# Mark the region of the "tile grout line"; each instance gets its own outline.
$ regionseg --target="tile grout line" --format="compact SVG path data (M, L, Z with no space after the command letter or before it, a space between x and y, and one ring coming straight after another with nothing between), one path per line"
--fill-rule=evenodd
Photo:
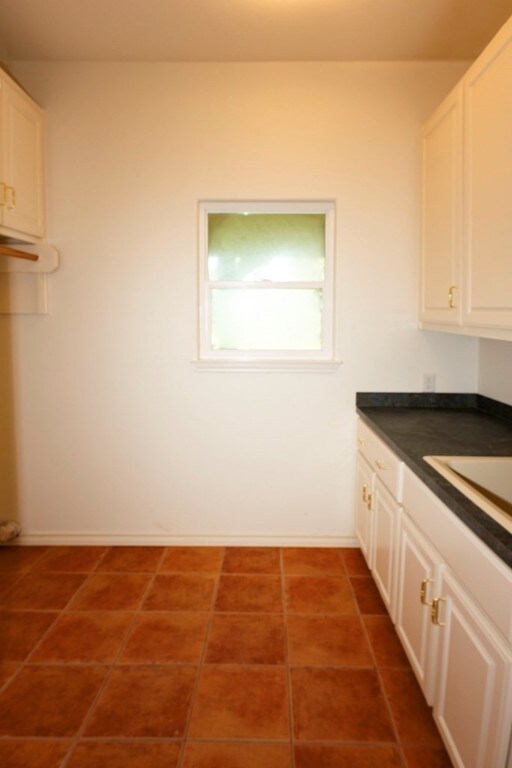
M29 566L26 571L13 569L6 569L6 571L13 571L18 573L22 575L31 571L36 564L40 561L49 550L51 548L48 546L44 546L40 547L45 551L40 552L33 562ZM6 547L6 550L18 550L24 551L25 547L18 545L11 545Z
M403 745L401 741L396 721L391 708L379 667L377 665L376 670L380 686L385 700L386 706L396 738L396 745L402 765L407 768L407 764L405 758Z
M113 662L109 665L104 665L98 664L98 666L105 666L106 670L105 677L98 691L85 715L77 732L72 740L68 750L59 768L66 768L70 761L76 748L82 737L97 705L111 678L118 661L125 649L135 623L139 615L142 611L142 607L155 580L161 564L167 551L165 546L156 567L151 576L141 597L138 609L133 612L133 618L127 628L123 639ZM106 555L106 551L103 556L97 565L98 566ZM91 573L97 573L97 567ZM111 547L107 551L111 551Z
M86 577L76 592L73 593L63 608L57 609L53 609L25 611L21 610L12 612L24 613L23 612L55 613L55 617L48 627L20 664L18 669L0 688L0 692L5 691L21 674L24 669L28 666L35 666L35 664L31 664L30 660L32 656L43 643L51 631L55 626L63 612L66 610L70 603L86 582L89 574L93 572L52 571L48 571L44 573L54 573L58 574L67 573L87 573ZM34 569L37 564L44 559L45 555L52 550L50 548L46 548L45 552L41 553L28 570L20 575L25 576L31 573L38 573ZM100 557L97 564L98 565L107 553L105 551ZM59 666L55 664L50 666ZM46 665L37 665L40 666L48 666Z
M26 572L11 570L6 570L4 571L0 571L0 578L10 573L12 574L16 574L14 582L0 592L0 601L4 599L7 594L18 584L21 578L25 575L31 571L26 571Z
M294 722L293 699L291 668L289 654L288 615L286 597L286 584L285 577L283 548L279 547L280 574L281 578L281 593L283 613L283 619L285 638L285 666L288 701L289 726L290 762L291 768L295 768L294 735Z
M395 738L395 746L397 750L402 767L407 768L402 745L400 740L397 726L390 705L380 672L379 666L377 662L375 653L364 620L364 616L369 615L378 615L376 614L363 614L358 602L346 564L344 563L347 573L348 581L356 604L364 634L373 662L374 667L385 705L392 727ZM370 572L368 572L373 584L374 582Z
M255 572L251 571L232 571L224 572L223 566L229 547L225 547L223 557L218 574L218 582L212 602L207 632L199 666L196 684L192 698L191 705L182 752L177 768L183 768L186 755L186 747L190 742L189 733L192 716L197 697L202 669L207 665L206 658L213 621L216 613L220 615L265 616L268 612L256 611L236 611L232 609L225 611L215 611L217 595L220 588L220 581L222 576L280 576L280 574ZM193 740L202 743L218 743L259 744L263 743L272 744L280 744L289 743L279 739L256 739L252 738L238 739L226 738L218 739L214 737L198 737ZM242 664L242 666L249 666L253 668L275 669L277 665L263 664ZM233 667L237 668L241 666L241 662L210 665L216 667ZM275 616L283 616L282 610L267 614Z
M215 605L220 587L220 579L226 554L227 547L224 547L218 570L215 576L215 583L211 601L208 620L201 654L196 667L196 677L190 700L189 709L183 732L181 747L177 763L176 768L183 768L186 755L186 750L189 739L189 734L193 713L198 695L201 676L205 661L215 610Z
M216 574L210 572L214 577L214 586L209 610L196 612L208 616L202 649L199 662L154 663L149 662L126 666L177 667L184 666L191 667L196 666L196 674L182 738L109 736L99 737L85 737L84 732L105 689L126 648L138 618L148 612L142 609L159 573L169 548L164 547L153 573L145 572L149 579L139 599L138 609L121 611L134 614L122 637L115 657L111 663L95 662L44 662L30 661L62 616L70 611L70 606L83 590L92 575L104 572L98 569L112 547L102 553L92 571L47 571L54 574L73 573L84 573L86 578L61 609L32 610L39 612L55 613L54 619L23 661L12 661L20 666L0 689L4 691L21 673L26 667L46 667L87 666L105 669L106 676L84 717L75 737L59 736L29 737L41 742L57 740L69 743L59 768L68 766L78 743L82 740L89 742L119 742L148 743L157 741L179 745L178 761L175 768L184 768L186 753L193 713L197 700L201 675L206 663L206 657L215 614L215 609L227 548L223 548L224 552ZM363 575L374 583L370 573L350 573L344 557L338 550L363 632L372 660L372 668L376 671L379 684L395 737L395 743L385 742L353 742L354 746L389 746L397 750L400 765L404 768L408 765L405 755L405 747L429 747L427 743L412 743L402 744L383 681L381 670L394 669L393 665L379 665L365 620L366 616L380 616L388 618L388 614L365 613L361 610L353 584L353 579ZM288 706L290 726L289 744L291 749L290 766L295 766L293 708L291 673L293 668L290 662L289 649L288 616L286 604L286 585L283 548L279 548L279 555L282 609L285 637L285 668L288 692ZM260 739L212 739L218 743L278 743L285 744L284 740ZM44 557L43 552L25 572L19 572L19 579L33 572L36 566ZM263 612L257 611L249 612L228 610L221 613L261 616ZM0 741L11 738L15 741L24 741L27 736L11 737L5 735ZM208 743L212 738L199 737L193 741ZM115 571L116 574L133 574L141 571ZM327 665L333 668L351 668L351 665ZM325 740L325 746L335 745L340 742ZM236 662L216 666L240 666ZM303 743L321 744L314 739ZM83 613L99 612L96 610L76 611ZM190 612L191 608L181 608L180 612ZM268 667L268 663L250 666ZM150 613L169 612L164 609ZM4 594L18 583L18 579ZM309 577L317 574L301 574ZM182 571L170 571L174 573L185 573Z
M429 748L431 744L420 742L403 743L398 728L396 721L391 708L389 700L383 680L381 670L388 669L403 669L403 667L396 667L383 665L379 665L375 660L375 666L379 680L379 684L383 693L394 730L396 734L396 744L403 768L408 768L409 764L405 756L405 749L412 748ZM368 634L364 616L383 616L389 620L392 624L393 631L398 643L402 646L397 632L395 624L392 623L391 618L387 610L384 614L363 614L361 611L362 622L365 634L368 640L372 655L374 657L373 647ZM412 671L411 665L404 651L407 664L405 668ZM377 589L375 582L371 573L368 568L368 576ZM353 574L356 578L359 574Z
M355 607L355 614L345 614L335 611L315 613L307 612L293 612L293 616L333 617L353 615L358 617L360 625L364 625L358 602L352 586L348 569L340 548L335 548L339 558L342 572L333 571L290 573L290 577L313 578L319 578L338 579L346 581ZM355 669L352 664L335 664L309 665L305 664L291 665L288 658L287 664L290 671L290 681L292 668L317 669ZM384 747L389 746L391 742L361 742L353 741L354 746L368 746L375 745ZM297 744L319 745L318 741L314 739L300 739ZM323 744L334 745L347 744L334 739L329 740L323 740ZM293 765L295 765L295 755L293 747L295 743L292 730L292 753ZM368 639L365 634L365 639L373 661L373 652ZM367 666L357 667L359 669L375 669L375 662ZM286 617L286 631L288 640L288 617ZM284 566L283 568L283 583L284 581Z
M100 557L94 569L88 572L62 571L46 571L45 573L57 574L58 575L66 573L72 574L76 573L85 575L83 582L71 596L62 608L54 610L57 615L55 619L44 634L32 649L25 660L25 665L40 666L61 666L57 661L49 664L45 662L38 664L35 662L31 662L31 658L45 640L50 631L54 628L56 624L64 613L68 610L71 603L83 589L88 580L90 575L93 573L104 558L108 550L108 548ZM47 612L53 612L52 609L48 609Z
M351 576L345 559L340 551L340 556L342 560L348 585L354 601L367 647L369 650L372 661L372 666L371 668L375 670L384 701L386 709L389 715L395 737L395 746L397 750L399 758L404 768L407 768L403 759L401 745L398 738L398 734L382 681L380 677L379 669L373 647L365 625L364 616L359 604L356 593L353 587ZM387 742L364 742L369 746L376 743L384 745L390 744Z

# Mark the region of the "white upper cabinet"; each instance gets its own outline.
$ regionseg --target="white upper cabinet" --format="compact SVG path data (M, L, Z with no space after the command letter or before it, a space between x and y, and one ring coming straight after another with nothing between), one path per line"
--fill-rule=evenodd
M465 283L464 324L512 328L512 119L512 26L507 25L468 72L464 82L465 190L464 198L465 216L464 279Z
M0 69L0 235L22 241L35 242L44 236L44 173L43 142L44 116L43 111Z
M423 136L424 161L423 172L423 228L420 319L421 327L493 338L512 339L512 216L509 209L512 196L512 16L470 69L459 84L425 125Z
M423 131L423 215L421 321L438 322L449 324L460 324L460 282L462 239L462 107L461 90L457 89L449 95L426 124Z

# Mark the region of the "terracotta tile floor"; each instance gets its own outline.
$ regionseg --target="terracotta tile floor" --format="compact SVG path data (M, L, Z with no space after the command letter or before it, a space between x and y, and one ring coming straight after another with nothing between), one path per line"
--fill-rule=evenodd
M448 768L451 764L359 550L191 547L5 547L0 550L0 763L3 768Z

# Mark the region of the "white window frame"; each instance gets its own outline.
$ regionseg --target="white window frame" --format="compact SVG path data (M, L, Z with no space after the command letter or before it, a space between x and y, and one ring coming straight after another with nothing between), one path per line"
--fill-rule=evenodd
M202 201L199 205L199 265L198 310L198 366L212 369L251 370L335 370L341 362L334 359L334 330L335 306L334 295L335 205L334 201L232 201L228 202ZM211 348L211 289L227 287L260 288L262 283L210 281L208 273L208 217L210 213L271 213L325 214L325 276L323 281L313 282L300 281L265 284L265 288L321 288L323 295L322 328L322 348L318 350L216 350Z

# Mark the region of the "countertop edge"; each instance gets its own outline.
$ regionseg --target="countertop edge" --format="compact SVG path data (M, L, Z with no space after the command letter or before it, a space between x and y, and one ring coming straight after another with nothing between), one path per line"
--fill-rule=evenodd
M512 425L512 406L479 394L469 393L435 393L415 392L411 393L399 392L357 392L356 397L356 408L363 408L375 407L432 409L447 408L451 410L474 410L493 417Z
M498 557L507 565L512 568L512 547L507 546L493 531L503 531L502 527L485 513L432 468L422 459L421 464L413 457L401 448L386 431L381 428L365 411L365 407L375 408L375 405L369 406L356 405L356 412L362 419L404 463L429 489L446 506Z

